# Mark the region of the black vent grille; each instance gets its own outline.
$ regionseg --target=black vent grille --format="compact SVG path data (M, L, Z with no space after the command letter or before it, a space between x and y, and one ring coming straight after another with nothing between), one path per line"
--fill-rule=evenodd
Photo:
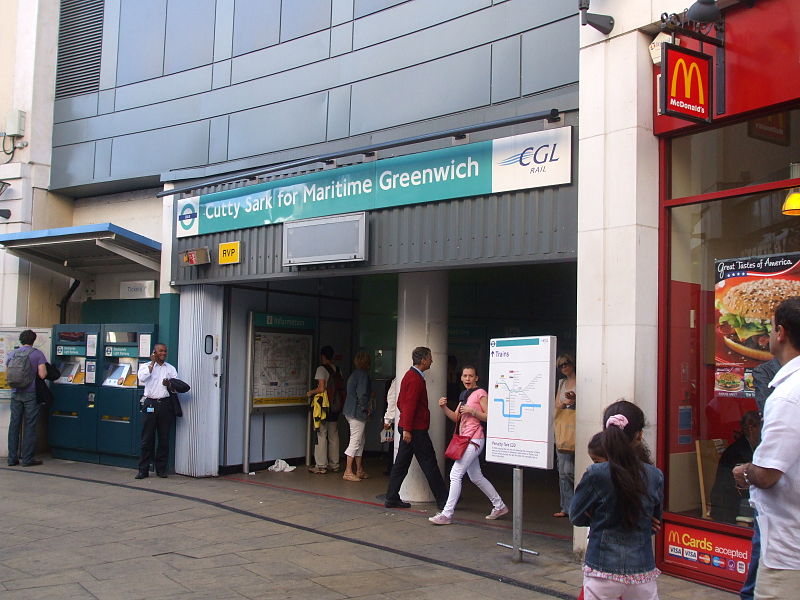
M104 7L104 0L61 0L61 8L59 32L55 98L59 99L99 91Z

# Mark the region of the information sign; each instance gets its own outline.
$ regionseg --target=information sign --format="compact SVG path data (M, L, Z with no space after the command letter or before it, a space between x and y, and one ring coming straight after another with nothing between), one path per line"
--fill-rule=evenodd
M491 339L490 344L486 461L545 469L553 469L552 408L555 391L555 370L556 338L552 336Z

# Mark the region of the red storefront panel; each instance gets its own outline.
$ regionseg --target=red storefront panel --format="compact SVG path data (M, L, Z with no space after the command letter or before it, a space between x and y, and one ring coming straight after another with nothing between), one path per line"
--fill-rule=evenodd
M715 108L713 118L720 119L734 117L769 106L773 106L795 101L800 95L800 63L797 59L800 54L800 3L793 0L762 0L751 7L732 7L724 12L725 24L726 109L724 114L717 116ZM692 124L680 119L656 115L653 132L657 135L688 129ZM699 51L699 42L682 37L681 46ZM716 49L706 43L703 51L715 57ZM660 68L654 67L655 74L660 73Z

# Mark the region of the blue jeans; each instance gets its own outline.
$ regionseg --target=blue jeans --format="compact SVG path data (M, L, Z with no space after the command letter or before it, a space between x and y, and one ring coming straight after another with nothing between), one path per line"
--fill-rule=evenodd
M760 532L758 524L758 519L756 518L754 522L754 531L752 541L751 559L748 571L747 577L739 593L741 600L753 600L757 573L760 556ZM757 512L754 509L754 516L757 517Z
M19 461L26 465L34 460L36 444L36 430L39 411L39 406L35 392L18 392L13 392L10 406L11 410L8 434L8 465L14 464ZM22 445L20 449L20 433L24 415L24 433L22 441Z
M574 493L574 471L575 457L574 453L557 451L557 462L559 479L561 511L568 514Z

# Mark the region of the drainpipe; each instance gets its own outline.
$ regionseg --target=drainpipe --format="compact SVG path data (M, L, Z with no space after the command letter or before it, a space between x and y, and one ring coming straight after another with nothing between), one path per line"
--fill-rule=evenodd
M74 279L69 289L65 295L57 305L60 309L60 317L59 324L65 324L66 320L66 316L68 303L70 299L80 285L80 280Z

